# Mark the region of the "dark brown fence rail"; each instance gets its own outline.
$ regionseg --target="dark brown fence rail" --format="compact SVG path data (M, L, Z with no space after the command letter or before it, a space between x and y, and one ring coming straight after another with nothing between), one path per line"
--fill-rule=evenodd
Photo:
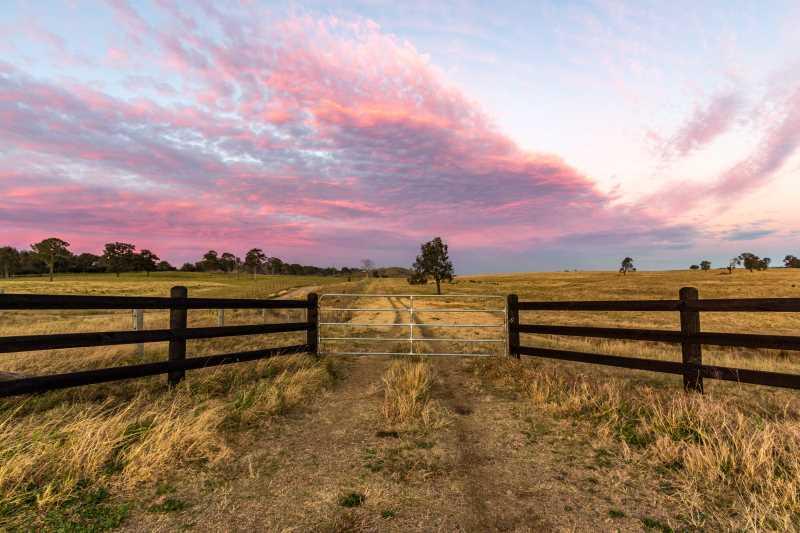
M59 389L168 373L168 383L172 386L184 379L186 370L250 361L282 355L305 352L316 354L317 322L317 295L312 293L306 300L285 300L189 298L186 287L173 287L170 297L133 297L0 294L0 310L91 309L168 309L170 313L170 329L122 331L0 337L0 353L161 342L169 342L168 361L158 362L0 381L0 397ZM307 339L305 344L200 357L186 358L186 340L298 331L307 331ZM285 323L193 328L187 328L187 311L191 309L303 309L307 311L306 321Z
M800 351L800 336L702 332L700 326L700 312L800 312L800 298L716 299L699 299L698 289L688 287L680 290L678 300L632 301L555 301L549 302L519 301L516 295L508 296L509 355L518 358L522 355L573 361L683 375L685 388L702 392L704 378L800 389L800 375L706 365L702 364L702 345L711 345ZM664 330L568 326L533 324L520 324L519 311L633 311L680 312L681 329L676 331ZM519 340L519 333L673 343L682 345L682 361L667 361L522 346Z

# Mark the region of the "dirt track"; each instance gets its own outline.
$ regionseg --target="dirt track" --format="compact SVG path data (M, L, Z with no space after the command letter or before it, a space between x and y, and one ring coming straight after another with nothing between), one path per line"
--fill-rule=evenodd
M660 494L635 474L636 470L594 447L591 433L529 410L515 394L496 387L475 373L475 359L450 357L430 358L437 377L432 398L445 408L446 426L426 434L397 432L387 426L380 412L383 398L381 377L393 359L384 356L337 357L338 385L323 397L310 402L307 410L250 433L248 441L237 443L235 463L212 480L201 480L207 486L193 489L192 509L175 515L151 518L132 529L167 531L183 525L210 531L528 531L641 530L640 516L658 516ZM358 320L384 321L401 318L397 300L387 298L385 302L369 304L399 310L375 312ZM364 496L363 504L350 508L341 505L342 498L353 492ZM610 517L610 510L637 509L637 516ZM293 290L290 297L305 295ZM423 336L432 330L420 327Z

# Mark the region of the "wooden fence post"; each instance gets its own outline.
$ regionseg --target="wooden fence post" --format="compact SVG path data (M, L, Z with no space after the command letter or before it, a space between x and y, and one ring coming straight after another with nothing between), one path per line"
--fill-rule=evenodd
M700 315L699 311L687 309L686 303L698 300L699 296L698 290L693 287L685 287L680 289L679 296L681 303L680 317L681 331L684 336L682 343L683 380L685 390L703 393L703 377L701 372L702 360L702 344L688 340L685 336L700 334Z
M518 296L515 294L509 294L507 297L507 327L508 349L508 356L520 359L519 347L520 345L519 322L519 315Z
M144 309L133 309L133 331L142 331L144 328ZM137 354L140 358L144 356L144 343L137 343Z
M309 347L309 352L313 355L318 355L318 324L319 320L318 305L318 297L317 293L312 292L307 295L307 321L309 325L307 332L307 343Z
M169 362L184 361L186 356L186 341L185 337L174 337L169 342ZM187 328L187 316L188 312L186 308L178 308L172 307L170 310L170 327L174 335L177 330L183 330ZM168 383L171 387L177 385L185 376L185 369L168 371ZM182 286L176 286L171 288L170 297L174 299L184 299L188 297L188 291L186 287Z
M220 327L224 327L225 323L225 309L219 309L218 312L218 326Z

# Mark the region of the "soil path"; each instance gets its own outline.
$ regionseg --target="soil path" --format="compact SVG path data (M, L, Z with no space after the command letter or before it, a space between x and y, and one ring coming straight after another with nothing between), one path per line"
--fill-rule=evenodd
M424 433L388 427L382 415L382 377L394 359L383 356L354 357L340 356L336 357L337 385L322 397L309 402L306 409L248 432L246 440L236 443L236 459L223 470L199 481L190 497L193 506L187 511L145 519L130 529L167 531L182 527L206 531L577 531L593 530L642 531L642 517L658 516L656 509L665 507L663 496L612 450L598 449L589 430L532 410L512 391L494 386L481 373L478 359L451 357L429 358L436 377L431 399L439 405L441 425ZM407 321L402 299L387 298L361 305L394 310L358 314L358 321ZM433 334L431 329L420 328L420 336ZM302 296L294 290L289 297Z

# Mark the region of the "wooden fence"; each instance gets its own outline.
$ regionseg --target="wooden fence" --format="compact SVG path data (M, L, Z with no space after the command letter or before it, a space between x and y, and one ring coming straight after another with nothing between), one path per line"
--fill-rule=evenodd
M716 379L789 388L800 389L800 375L708 365L702 364L702 345L711 345L800 351L800 336L702 332L700 326L700 312L800 312L800 298L716 299L699 299L697 288L687 287L679 290L679 300L608 301L519 301L516 295L508 295L508 319L509 354L517 358L524 355L621 367L682 375L685 389L703 392L703 378ZM641 329L587 327L529 324L520 324L519 311L580 311L679 312L681 327L680 331ZM667 361L531 347L520 345L520 333L674 343L682 344L682 361Z
M164 374L168 374L168 384L173 387L184 378L186 370L250 361L293 353L317 353L317 295L312 293L304 300L189 298L186 287L172 287L170 297L65 296L57 295L31 295L9 294L0 295L0 310L30 310L151 309L170 310L170 329L165 329L0 337L0 353L161 342L169 342L168 357L166 361L0 381L0 397ZM197 357L186 357L186 340L201 339L297 331L307 331L306 343L297 345ZM285 323L187 328L187 314L189 309L303 309L307 310L306 321Z
M680 290L678 300L600 301L519 301L516 295L507 296L509 354L514 357L533 356L682 375L685 388L702 392L704 378L800 389L800 375L708 365L702 363L702 345L712 345L800 351L800 336L705 332L700 329L700 312L800 312L800 298L722 299L699 299L697 289L688 287ZM187 370L248 361L294 353L318 354L318 297L313 293L305 300L189 298L186 287L173 287L170 297L127 297L0 294L0 310L145 309L168 309L170 313L170 329L165 329L0 337L0 353L158 342L170 342L166 361L0 381L0 397L162 374L168 374L168 383L173 386L183 379ZM680 314L681 330L665 330L526 324L520 323L520 311L580 311L676 312ZM682 361L669 361L541 348L521 345L519 336L524 333L531 334L677 343L682 346ZM298 331L306 331L306 343L297 345L198 357L186 357L186 340ZM218 327L187 328L187 312L191 309L305 309L307 313L303 322L225 326L222 310L218 316Z

